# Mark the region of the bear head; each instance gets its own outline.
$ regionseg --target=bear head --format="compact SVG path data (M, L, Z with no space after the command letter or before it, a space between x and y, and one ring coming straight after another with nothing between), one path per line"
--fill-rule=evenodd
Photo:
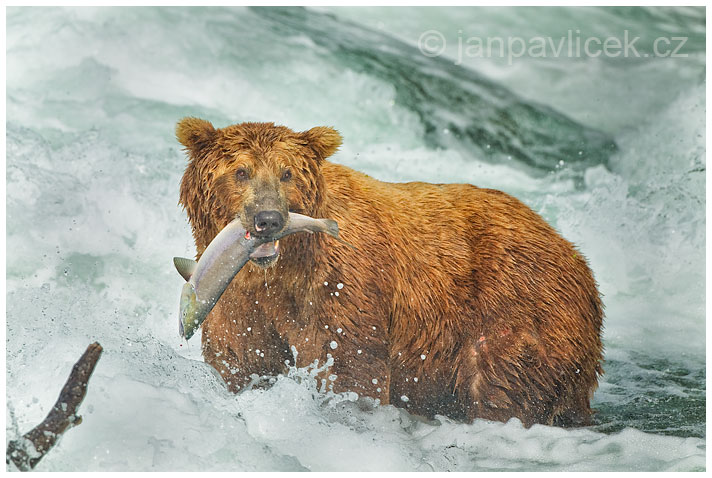
M288 128L270 123L243 123L216 130L210 122L190 117L182 119L177 125L176 135L179 142L185 146L189 161L181 182L180 201L188 214L199 255L219 231L234 219L239 218L243 226L252 235L266 237L279 233L287 224L289 211L316 217L324 199L325 189L320 171L323 160L335 152L341 143L341 135L330 127L316 127L304 132L294 132ZM273 243L268 243L262 257L251 260L262 268L275 264L280 249Z

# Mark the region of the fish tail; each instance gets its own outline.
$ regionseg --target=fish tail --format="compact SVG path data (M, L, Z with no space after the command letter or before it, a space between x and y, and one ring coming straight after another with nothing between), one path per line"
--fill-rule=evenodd
M326 233L338 239L339 237L339 229L338 224L335 220L329 219L324 219L323 222L326 228Z
M355 250L356 248L351 244L340 237L338 224L335 220L329 219L324 219L324 224L326 228L325 232L336 239L340 242Z

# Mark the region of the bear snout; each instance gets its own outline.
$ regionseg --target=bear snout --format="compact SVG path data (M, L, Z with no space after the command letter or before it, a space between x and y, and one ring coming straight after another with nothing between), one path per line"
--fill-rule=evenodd
M268 236L276 233L282 230L285 224L284 216L278 211L275 210L259 211L254 217L254 221L255 231L262 236Z

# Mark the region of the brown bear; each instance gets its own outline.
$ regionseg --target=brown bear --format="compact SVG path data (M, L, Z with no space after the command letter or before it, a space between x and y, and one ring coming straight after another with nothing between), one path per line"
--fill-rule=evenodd
M177 126L177 138L186 148L189 159L180 187L180 201L188 214L199 257L220 230L237 217L252 235L268 237L285 227L289 211L338 221L342 237L351 247L322 234L293 234L267 246L266 257L251 260L236 276L203 324L202 351L205 360L220 372L230 390L237 392L254 377L284 373L289 365L305 366L332 358L334 364L323 374L336 392L350 391L401 407L424 417L443 415L459 420L487 419L505 421L515 416L525 424L583 425L591 420L590 400L602 370L602 306L594 279L584 257L529 207L505 193L467 184L387 183L326 160L341 145L341 135L330 127L317 127L301 133L270 123L242 123L217 130L204 119L184 118Z

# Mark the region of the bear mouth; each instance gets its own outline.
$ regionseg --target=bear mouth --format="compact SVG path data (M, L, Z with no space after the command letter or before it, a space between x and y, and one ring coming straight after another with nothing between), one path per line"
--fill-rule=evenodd
M279 240L268 242L257 247L250 255L250 260L255 264L262 268L267 268L273 265L279 257L280 249L279 244Z

